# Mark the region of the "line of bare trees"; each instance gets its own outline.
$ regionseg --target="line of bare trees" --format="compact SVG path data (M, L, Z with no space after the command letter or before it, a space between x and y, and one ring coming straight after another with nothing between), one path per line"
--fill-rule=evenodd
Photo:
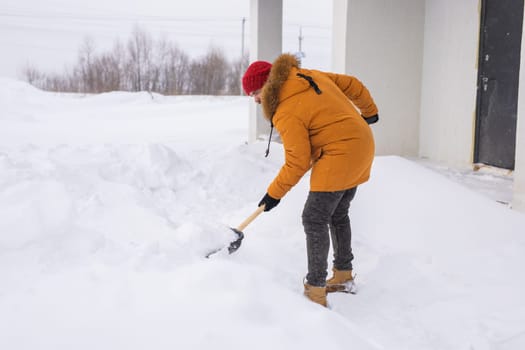
M117 40L112 49L106 52L95 53L95 46L92 40L86 39L80 49L78 59L74 67L61 74L46 74L33 67L28 66L23 71L24 78L31 84L43 90L66 92L95 93L114 91L143 91L156 92L165 95L201 94L212 95L241 95L240 77L248 63L248 57L244 56L233 62L229 62L221 49L212 46L203 57L192 59L175 44L165 39L155 41L147 32L136 26L130 38L125 45Z

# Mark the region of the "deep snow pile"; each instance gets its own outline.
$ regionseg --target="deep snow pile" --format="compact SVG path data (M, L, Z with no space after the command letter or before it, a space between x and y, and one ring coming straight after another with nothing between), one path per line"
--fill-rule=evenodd
M41 92L23 83L3 79L0 86L0 349L164 349L180 347L198 349L289 349L294 348L371 349L525 349L525 305L520 301L525 291L525 277L521 270L525 263L525 215L513 211L408 160L397 157L376 157L371 181L360 187L351 211L359 295L329 295L330 311L309 302L302 296L302 278L305 273L305 246L300 215L308 189L308 178L303 179L272 212L263 214L245 230L246 238L235 255L219 254L205 260L204 254L234 238L228 226L235 226L251 213L282 162L282 147L274 142L269 158L264 158L265 143L246 144L249 99L241 97L168 97L138 93L112 93L95 96L65 95Z

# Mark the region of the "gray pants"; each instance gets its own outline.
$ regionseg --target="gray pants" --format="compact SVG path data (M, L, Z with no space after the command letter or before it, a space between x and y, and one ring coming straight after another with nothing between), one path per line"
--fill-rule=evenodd
M305 204L302 216L302 220L306 236L308 265L308 272L306 278L307 283L314 286L324 286L327 275L327 261L330 243L329 230L331 238L334 256L333 265L338 270L351 270L353 257L351 245L351 228L348 212L350 204L356 193L357 187L354 188L346 190L334 192L310 192Z

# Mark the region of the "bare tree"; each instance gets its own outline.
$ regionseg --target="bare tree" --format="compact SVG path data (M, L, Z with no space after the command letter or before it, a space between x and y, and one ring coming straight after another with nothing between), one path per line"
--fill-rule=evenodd
M177 94L240 94L240 77L248 62L247 55L231 63L228 62L222 50L212 46L203 57L193 60L176 45L165 39L155 42L150 35L136 26L126 45L116 42L112 50L99 54L95 54L95 44L91 38L85 38L79 50L77 63L70 71L66 70L64 74L44 74L33 67L27 66L23 72L26 80L35 86L47 90L92 93L97 93L117 90L128 91L145 91L156 92L168 95Z
M78 64L81 78L84 85L83 88L84 91L90 93L96 92L95 89L95 78L94 73L93 58L95 47L93 39L87 36L84 40L79 52Z
M228 63L222 51L216 48L212 47L204 57L192 63L190 70L191 94L223 94L227 73L228 75Z
M23 77L24 76L26 81L31 84L37 87L42 88L42 82L44 78L44 74L34 67L35 66L28 65L22 70Z
M151 36L137 26L133 30L132 36L128 43L129 62L132 84L132 90L137 91L150 90L150 79L149 74L151 69L152 41Z
M189 74L190 60L187 54L186 54L176 46L171 46L169 53L169 68L168 70L169 74L168 78L170 82L170 89L169 94L184 94L188 93L189 89Z
M242 95L243 93L242 85L241 83L242 75L247 67L249 62L249 57L247 53L245 55L232 63L229 68L230 68L227 77L226 84L226 88L227 94L234 95Z
M96 59L97 90L97 92L102 92L122 90L124 57L124 51L122 45L118 42L117 42L110 53L103 54Z

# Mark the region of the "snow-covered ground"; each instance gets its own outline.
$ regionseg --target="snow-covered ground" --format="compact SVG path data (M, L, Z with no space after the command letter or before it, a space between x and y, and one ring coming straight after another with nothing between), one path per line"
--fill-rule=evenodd
M408 158L411 160L440 173L453 181L463 185L501 204L512 207L513 191L513 170L502 169L480 164L470 167L452 167L443 163L420 158Z
M271 213L264 213L244 230L246 237L238 252L203 258L207 252L233 239L229 226L235 226L251 214L283 161L282 145L273 143L269 158L264 158L265 142L247 144L248 97L179 97L117 92L93 96L45 93L15 80L0 79L0 349L319 349L525 349L525 253L525 216L415 161L392 156L375 158L372 179L361 187L351 209L356 272L360 291L357 295L329 294L330 309L321 308L302 297L302 279L306 271L305 244L300 215L308 189L308 178L304 178Z

